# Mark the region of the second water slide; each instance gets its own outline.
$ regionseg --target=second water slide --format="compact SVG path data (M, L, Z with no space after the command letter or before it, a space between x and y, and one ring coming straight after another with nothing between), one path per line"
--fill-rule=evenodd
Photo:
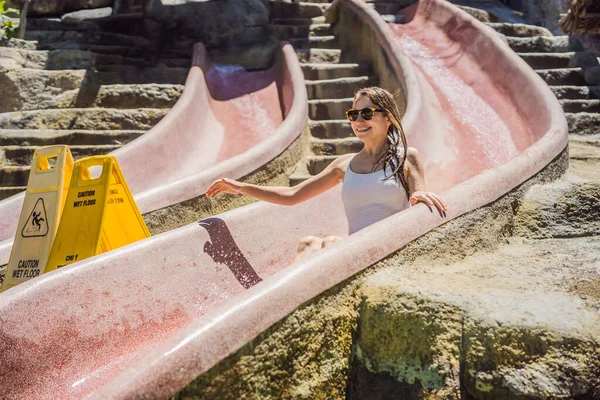
M246 71L241 67L213 65L203 44L197 43L194 48L192 64L182 95L170 112L152 129L140 137L112 153L117 159L141 213L169 214L168 207L177 206L176 220L193 221L195 209L203 207L197 200L215 179L225 175L238 179L253 173L288 150L298 139L306 125L308 107L303 75L296 55L291 45L283 43L275 52L273 67L260 71ZM0 202L0 266L7 263L24 197L21 193ZM296 160L290 159L288 167L293 167Z
M300 262L290 265L297 243L303 235L345 234L347 228L338 188L292 208L259 203L236 209L55 271L0 294L0 360L5 375L0 397L39 398L167 398L306 302L398 250L415 239L450 220L494 202L540 172L567 150L567 125L560 106L546 85L497 35L459 9L442 0L425 0L405 12L412 20L403 26L387 26L380 16L357 0L337 0L327 13L334 27L354 50L371 59L384 85L397 84L403 91L404 124L409 142L423 153L430 190L441 192L448 205L448 217L443 219L420 204L366 228Z

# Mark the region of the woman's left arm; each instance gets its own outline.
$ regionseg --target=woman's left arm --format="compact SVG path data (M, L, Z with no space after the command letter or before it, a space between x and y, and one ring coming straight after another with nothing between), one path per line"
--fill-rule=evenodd
M445 215L445 211L447 210L447 206L443 199L435 193L426 191L424 170L420 154L417 149L410 147L407 150L407 155L405 167L405 174L408 183L410 195L410 201L413 206L419 202L424 202L430 209L432 211L431 207L435 206L442 215Z

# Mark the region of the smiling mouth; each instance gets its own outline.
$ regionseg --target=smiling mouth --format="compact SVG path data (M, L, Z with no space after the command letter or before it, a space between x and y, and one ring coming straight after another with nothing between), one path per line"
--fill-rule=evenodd
M362 133L367 131L371 129L371 127L366 127L368 128L359 128L355 129L358 131L356 132L360 132Z

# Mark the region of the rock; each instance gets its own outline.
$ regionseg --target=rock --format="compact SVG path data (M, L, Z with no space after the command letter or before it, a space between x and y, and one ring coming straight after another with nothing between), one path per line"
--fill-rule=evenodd
M0 39L0 48L3 47L20 49L31 50L35 50L37 47L37 41L30 41L14 38L9 39L11 40Z
M560 14L563 14L567 12L567 2L563 0L530 0L522 2L521 11L523 12L524 16L531 24L540 25L548 29L555 35L559 35L563 34L559 27Z
M67 106L72 100L81 85L85 75L85 70L49 71L23 68L19 69L6 69L0 70L0 112L5 112L31 109ZM62 98L66 93L67 99Z
M93 73L83 70L50 71L35 69L20 68L16 69L0 70L0 112L39 110L54 108L86 107L129 108L164 108L173 106L182 93L183 85L179 84L160 84L160 78L167 78L171 75L177 75L178 81L184 81L186 70L182 75L178 69L131 69L130 75L145 78L150 82L156 83L120 84L122 76L110 73L101 73L98 77ZM95 82L104 79L104 83Z
M575 179L565 179L552 184L535 186L527 193L519 207L515 219L514 232L524 237L540 239L547 238L566 238L600 234L600 224L597 219L600 214L600 183Z
M114 0L45 0L43 1L32 1L29 7L28 16L37 16L58 15L74 11L85 9L91 9L103 7L109 7L113 5ZM7 0L7 6L19 9L22 9L23 0Z
M110 7L105 7L101 8L75 11L65 14L61 17L61 20L68 22L82 21L91 19L95 19L107 17L112 15L113 9Z

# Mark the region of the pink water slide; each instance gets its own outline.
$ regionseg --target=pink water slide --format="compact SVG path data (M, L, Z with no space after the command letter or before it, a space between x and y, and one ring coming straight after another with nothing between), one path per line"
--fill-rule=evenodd
M400 80L404 82L407 107L403 122L410 145L417 147L425 157L429 189L441 192L450 208L446 220L430 212L425 205L417 205L354 234L303 261L290 265L299 239L305 235L344 235L347 228L338 188L292 208L256 203L153 237L42 276L0 294L0 398L50 398L167 398L308 300L348 278L443 223L498 199L540 171L564 150L567 144L567 125L560 106L544 82L493 32L444 0L425 0L405 12L412 19L407 24L389 26L359 0L336 0L329 13L351 15L357 29L368 30L379 39L381 51Z
M192 65L186 81L183 94L169 113L153 128L142 136L112 153L117 159L141 212L146 213L200 196L214 180L223 175L240 178L254 171L283 152L299 135L305 125L308 112L307 97L302 72L296 55L290 44L283 45L274 53L274 65L266 70L248 72L237 66L221 66L212 64L204 46L198 43L194 49ZM7 264L24 197L23 192L0 202L0 265Z

